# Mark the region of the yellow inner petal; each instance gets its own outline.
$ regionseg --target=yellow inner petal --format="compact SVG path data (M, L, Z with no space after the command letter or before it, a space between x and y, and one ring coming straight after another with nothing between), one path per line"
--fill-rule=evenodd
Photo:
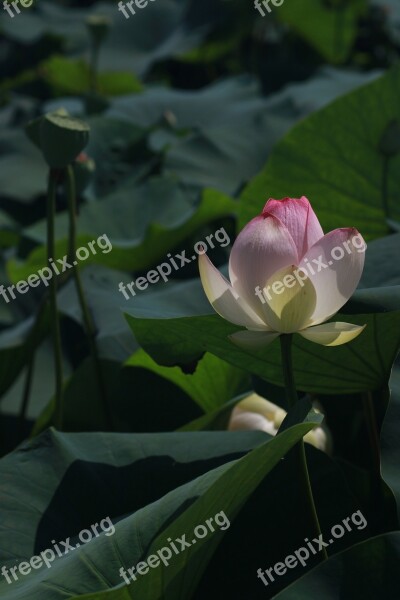
M316 291L306 271L293 265L291 265L280 270L270 277L263 289L263 295L266 302L262 306L267 323L276 331L283 333L293 333L308 326L316 305Z

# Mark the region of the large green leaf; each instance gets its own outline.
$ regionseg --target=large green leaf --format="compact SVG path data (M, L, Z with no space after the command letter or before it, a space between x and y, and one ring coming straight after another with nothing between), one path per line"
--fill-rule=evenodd
M240 224L243 225L256 215L260 213L267 198L298 197L305 195L309 198L325 230L329 231L338 227L354 226L368 239L381 236L388 232L384 209L384 157L379 150L381 139L391 122L396 119L400 122L400 110L398 100L400 89L400 69L394 68L381 78L339 99L301 122L276 146L263 170L246 188L241 197ZM400 193L400 182L397 176L400 165L400 153L389 160L387 183L389 212L393 218L399 220L400 208L396 200Z
M368 244L364 269L362 275L358 288L342 311L348 313L394 311L400 307L400 264L392 259L400 249L400 234L396 233L373 241Z
M250 460L224 464L263 441L266 436L260 433L210 433L151 435L60 434L51 431L7 457L0 464L2 494L5 500L2 508L6 525L0 533L4 540L0 545L2 564L8 566L50 547L52 539L61 540L70 537L75 545L79 531L107 517L117 522L115 536L102 536L84 547L75 547L74 553L54 562L51 570L40 569L10 586L1 580L2 598L16 600L29 581L30 597L41 600L63 598L67 589L70 596L118 587L120 583L119 568L139 561L143 554L162 547L169 535L179 535L223 509L232 520L261 481L295 443L312 427L313 423L296 426L249 455ZM184 554L168 569L157 569L135 589L144 584L141 597L154 600L167 591L169 582L182 575L186 579L181 598L186 598L199 578L199 554L204 567L224 533L219 532L205 544L199 541L196 551ZM116 495L112 492L120 486L126 493ZM8 472L19 473L11 481L7 476ZM178 519L169 524L169 520L180 513ZM149 475L157 472L157 482ZM148 586L158 594L149 594ZM23 474L29 468L29 478ZM25 461L29 452L30 462ZM76 485L79 480L79 493Z
M169 538L173 539L183 531L191 531L196 523L204 523L208 515L223 511L233 521L252 493L272 469L301 437L316 424L311 423L311 428L305 424L297 425L278 437L274 438L253 451L226 470L216 482L186 511L182 514L155 539L148 550L149 554L164 546ZM192 598L202 574L208 563L222 536L217 534L211 538L199 540L187 552L179 554L173 565L163 573L155 571L150 586L152 600L186 600ZM142 578L135 592L143 596L148 590L149 582Z
M150 356L140 349L124 364L131 366L146 369L172 382L186 392L206 413L215 410L239 393L249 388L249 376L243 371L210 354L206 354L198 363L194 372L185 374L179 367L164 367L157 364Z
M365 331L353 342L337 347L323 347L309 342L298 336L294 342L294 375L298 388L307 392L332 394L357 392L378 389L386 385L400 344L400 311L382 314L352 315L350 320L356 324L367 324ZM136 317L128 314L127 319L141 346L160 364L168 365L187 362L199 357L204 350L210 352L232 364L258 375L277 385L283 384L279 341L275 342L263 350L246 352L229 341L228 336L239 329L216 315L200 317L186 317L171 319L153 319ZM347 319L338 314L334 320L342 321Z
M368 244L365 263L361 279L358 287L363 290L366 288L388 288L400 285L400 263L392 259L400 249L400 233L392 234L380 239L374 240Z
M381 598L388 599L397 597L400 581L399 571L400 551L400 532L392 532L375 537L357 545L331 558L326 563L322 564L274 597L278 600L308 600L315 597L319 597L328 600L341 600L346 597L355 600L376 599Z
M157 569L132 583L126 590L133 598L147 600L175 599L186 600L194 595L196 600L210 596L210 589L215 597L226 597L237 600L247 596L256 599L265 597L253 565L273 564L295 548L298 540L308 536L312 527L304 515L304 499L298 495L298 479L290 460L278 461L273 471L260 481L264 474L269 471L274 458L290 442L285 433L257 449L242 460L232 463L205 475L193 483L191 494L199 497L191 506L153 540L151 546L145 548L140 557L142 559L164 546L168 538L173 539L185 532L190 541L193 529L212 515L223 510L232 525L222 538L222 532L216 532L214 536L199 540L186 552L182 554L164 570ZM307 453L310 468L313 474L320 519L324 531L358 509L358 503L348 492L344 481L334 464L324 455L309 447ZM361 531L354 530L346 535L346 539L336 540L330 551L339 551L369 534L365 529ZM103 592L82 597L89 599L98 598L119 598L123 590L109 589L102 583ZM278 588L302 574L304 568L299 566L295 571L287 574ZM309 569L320 560L319 556L311 558L308 565ZM282 537L282 521L291 528ZM196 586L207 563L208 568L196 590ZM200 486L204 494L194 493ZM246 544L246 553L242 552L244 539ZM176 493L169 495L170 504ZM296 428L291 428L290 433L295 435ZM216 552L209 564L210 557L216 548ZM135 564L132 560L125 568ZM137 515L143 519L145 513Z

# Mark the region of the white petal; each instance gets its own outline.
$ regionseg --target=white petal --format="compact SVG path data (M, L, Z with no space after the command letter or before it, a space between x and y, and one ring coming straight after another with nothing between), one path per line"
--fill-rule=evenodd
M260 414L249 411L244 411L236 407L232 412L232 414L228 426L228 431L253 430L258 430L266 432L273 436L278 432L273 423Z
M303 337L315 343L327 346L338 346L349 342L359 336L366 326L360 326L342 322L335 322L333 323L327 323L309 328L298 332Z
M236 407L243 411L254 412L260 414L270 421L274 421L276 413L282 410L280 407L264 398L253 392L238 403ZM284 416L286 416L286 412L283 410Z
M304 437L304 441L312 445L316 448L322 451L328 452L328 436L325 430L321 427L316 427L316 428L307 433Z
M284 333L292 333L305 328L310 324L310 318L315 309L316 303L316 291L309 277L305 275L297 278L294 274L296 270L296 266L291 266L283 269L274 274L268 281L263 291L264 299L267 301L262 306L265 315L265 319L272 329Z
M303 269L310 275L317 294L316 306L310 323L314 325L324 322L338 311L344 305L354 292L361 277L365 259L365 242L356 229L352 228L333 230L315 244L306 254L300 262L299 268Z
M226 279L211 262L206 255L199 255L199 268L201 281L207 297L216 312L225 319L235 324L254 329L268 330L269 328L252 309L245 304L238 296L230 284Z
M246 331L240 331L229 336L229 339L234 343L240 347L247 350L257 350L267 346L275 340L280 334L276 332Z

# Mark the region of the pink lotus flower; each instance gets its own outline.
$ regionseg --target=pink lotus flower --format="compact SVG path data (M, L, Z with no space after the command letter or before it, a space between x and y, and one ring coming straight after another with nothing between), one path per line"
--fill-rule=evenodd
M237 237L230 254L229 269L230 282L216 269L206 255L199 256L200 277L207 297L216 312L225 319L247 329L229 336L232 341L243 347L256 348L269 344L281 334L297 332L308 340L327 346L333 346L347 343L357 337L365 327L341 322L323 324L343 306L355 291L363 270L366 245L358 231L353 228L340 228L325 234L307 198L297 199L269 200L261 214L248 223Z

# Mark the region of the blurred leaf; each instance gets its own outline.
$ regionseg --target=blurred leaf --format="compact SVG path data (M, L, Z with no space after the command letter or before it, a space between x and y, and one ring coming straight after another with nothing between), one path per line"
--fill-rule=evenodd
M46 308L37 321L36 327L34 327L35 318L31 317L5 330L0 333L0 394L4 394L14 382L25 365L30 355L40 343L48 332L48 313Z
M54 352L51 339L46 338L43 343L36 348L35 353L29 400L26 413L26 419L31 422L37 418L47 406L49 401L52 402L52 398L55 390L55 381L53 365L54 361ZM16 378L13 384L3 396L1 400L1 406L2 414L17 416L20 414L26 381L27 373L27 366L25 366ZM65 378L69 376L72 368L64 355L63 373ZM47 426L52 422L48 421Z
M192 128L202 130L223 125L231 124L235 116L240 115L244 116L258 107L259 113L265 106L266 102L261 96L258 82L254 78L247 76L239 76L225 79L206 86L200 90L178 90L159 85L146 89L143 93L121 98L113 99L106 116L131 123L141 127L150 127L158 123L166 113L172 114L176 121L175 129L180 130Z
M126 274L98 266L92 266L82 270L82 279L87 301L95 322L97 334L97 341L102 358L122 362L128 359L138 347L133 337L130 329L122 312L127 309L131 310L137 309L145 312L156 313L163 316L175 316L185 311L198 311L203 314L208 311L208 303L204 296L199 293L199 282L191 280L182 282L176 282L170 281L167 286L162 280L146 290L126 299L119 289L120 282L128 283ZM82 315L77 296L74 282L70 280L60 291L58 297L59 311L83 326Z
M90 253L84 265L95 263L126 271L146 269L166 260L169 251L206 224L225 216L234 214L237 206L231 199L214 190L205 190L200 204L196 207L191 201L190 195L170 177L153 177L144 184L131 190L122 188L102 201L87 203L82 208L78 224L78 232L77 247L87 246L90 241L94 241L96 254ZM12 259L8 262L7 268L10 281L15 282L25 278L47 265L46 246L42 245L34 249L25 262ZM56 220L56 257L61 258L67 254L67 213L59 214ZM26 235L38 242L44 244L46 233L46 221L41 221L25 231ZM108 236L112 244L112 252L104 246L104 252L96 246L96 237Z
M46 0L40 0L34 10L23 10L16 20L5 16L2 21L2 30L7 37L26 44L40 41L46 34L60 38L66 51L81 55L89 49L89 37L85 23L88 15L97 14L112 18L113 25L107 39L103 45L100 60L100 68L114 70L116 64L121 69L140 76L145 74L155 63L188 51L200 43L214 23L221 18L226 7L216 8L212 0L204 2L200 11L190 11L189 8L193 1L186 0L182 1L168 0L152 3L130 19L125 19L115 6L107 2L97 2L91 9L61 6Z
M283 2L276 11L277 18L290 26L320 53L328 61L334 63L342 63L347 60L356 37L357 31L358 18L366 11L367 5L366 0L296 0L296 2Z
M26 137L21 130L3 129L0 135L0 184L1 192L3 197L8 197L24 204L28 204L34 201L36 196L43 194L46 190L47 167L40 153Z
M167 153L165 164L165 172L174 175L187 184L202 187L211 187L232 195L237 193L242 185L252 177L260 170L273 146L282 136L286 131L291 123L286 117L265 114L265 109L258 108L252 111L245 102L242 107L243 111L232 115L232 121L222 125L210 127L203 132L194 134L185 139L177 141Z
M60 94L86 94L90 88L90 69L86 62L82 60L73 60L59 56L53 56L44 62L39 67L41 76ZM116 96L142 91L142 86L132 73L114 72L107 73L99 73L97 78L98 86L98 92L103 95Z

